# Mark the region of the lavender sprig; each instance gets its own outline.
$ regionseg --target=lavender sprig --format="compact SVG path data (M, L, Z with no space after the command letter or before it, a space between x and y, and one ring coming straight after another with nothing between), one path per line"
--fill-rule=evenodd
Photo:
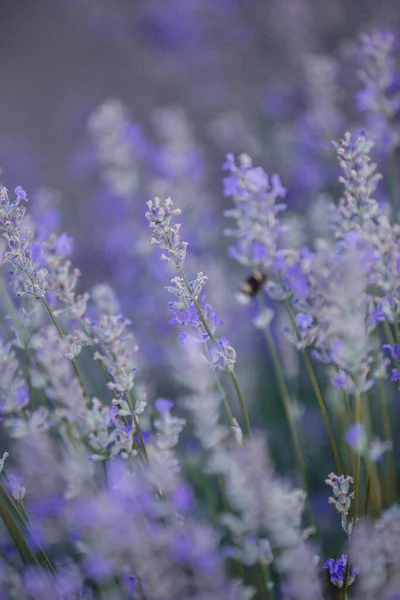
M367 112L368 126L378 136L382 144L392 150L399 146L400 137L398 127L395 123L395 117L400 107L400 95L396 88L396 76L397 78L395 59L393 53L395 45L395 37L390 31L376 30L369 33L363 33L360 37L360 55L361 67L358 73L360 79L364 85L363 89L358 92L357 99L359 109Z
M207 359L211 367L220 369L229 373L233 382L241 408L246 434L250 436L251 430L250 423L244 401L234 369L236 358L236 352L225 337L218 338L215 333L215 328L218 323L214 309L203 302L203 308L199 302L199 296L206 281L203 274L199 273L193 282L189 281L183 269L186 254L187 242L181 241L179 232L180 224L171 225L171 220L181 213L180 209L175 209L170 197L163 201L158 197L151 201L147 202L148 210L146 215L153 233L151 241L159 246L163 252L161 258L178 270L180 277L173 278L174 287L166 289L175 294L178 300L172 304L171 308L181 310L182 324L191 326L199 333L200 337L205 343L209 340L214 344ZM175 314L175 323L180 318Z

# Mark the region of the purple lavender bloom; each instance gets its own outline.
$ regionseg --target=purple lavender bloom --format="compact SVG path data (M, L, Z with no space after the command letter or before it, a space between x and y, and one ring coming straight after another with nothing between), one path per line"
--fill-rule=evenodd
M342 388L346 385L347 381L347 377L343 371L339 371L332 381L335 387ZM319 353L317 353L319 358Z
M368 440L367 435L365 429L361 423L356 423L345 433L345 438L348 444L358 453L362 453L366 448Z
M305 276L298 265L293 265L285 270L285 275L288 280L291 289L296 297L302 299L306 299L310 291L310 287L306 277Z
M17 196L17 199L20 201L25 201L27 204L28 200L27 194L25 191L21 186L17 186L14 191Z
M172 493L171 500L173 504L178 512L189 512L194 509L195 505L193 494L191 489L186 483L182 482Z
M398 369L394 369L393 368L392 373L391 381L395 382L400 380L400 371Z
M300 330L300 331L305 332L312 325L313 321L313 316L302 313L297 313L295 319L296 317L296 322Z
M29 401L30 396L29 395L29 391L28 387L24 385L17 388L16 392L16 396L17 404L20 406L25 406Z
M365 87L357 93L357 100L358 110L367 112L368 126L379 139L383 148L390 150L397 147L399 143L399 130L395 120L396 115L400 107L400 96L398 88L398 76L396 70L396 64L393 52L395 45L395 37L390 31L374 31L370 33L365 33L360 36L360 48L361 68L358 73Z
M168 399L160 397L156 399L155 403L155 407L157 411L161 413L168 412L173 408L174 404L174 402Z
M129 600L133 600L134 599L134 595L137 588L137 579L135 576L128 572L126 572L123 577L124 586Z
M391 352L390 353L392 358L399 360L400 358L400 349L398 345L398 344L395 343L393 346L389 344L384 344L382 347L383 350Z
M73 240L65 233L63 233L59 236L58 236L54 244L54 247L58 255L64 258L65 257L71 255L73 251Z
M235 163L233 155L229 153L223 167L231 172L224 180L224 195L233 198L234 208L226 211L225 215L232 218L236 221L234 229L227 229L225 233L236 240L236 245L230 248L230 255L240 263L253 269L257 269L263 272L273 268L277 251L278 238L283 229L277 214L286 209L286 205L277 201L285 197L287 191L282 185L278 175L273 175L270 183L270 178L261 167L253 167L251 158L245 154L240 155L238 160L239 166Z
M109 419L108 426L111 427L115 425L117 421L118 413L119 415L119 410L117 406L112 406L109 411Z
M96 580L101 582L106 581L112 576L112 566L109 561L106 557L100 555L96 555L93 550L90 555L86 555L84 561L84 569L88 576Z
M330 578L332 583L338 587L343 589L344 578L346 569L347 561L347 555L343 554L339 559L328 558L324 564L323 568L329 570ZM347 585L351 585L354 581L356 576L359 572L358 568L353 568L349 573Z

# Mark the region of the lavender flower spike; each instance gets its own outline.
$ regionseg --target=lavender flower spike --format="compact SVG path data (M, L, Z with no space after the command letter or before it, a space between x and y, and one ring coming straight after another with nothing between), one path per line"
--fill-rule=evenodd
M174 209L172 199L168 198L164 201L157 197L152 201L147 202L150 211L146 212L146 217L149 221L153 234L151 242L157 244L166 253L161 255L161 258L168 261L171 266L178 268L183 266L186 255L187 242L181 242L179 233L180 224L171 225L170 223L173 218L181 214L181 209Z
M149 210L145 213L153 233L151 242L159 245L163 252L161 258L168 261L170 265L178 269L179 275L171 280L172 286L165 288L178 299L170 304L170 309L174 316L171 322L185 328L181 333L181 340L185 342L190 338L196 337L205 345L211 341L212 347L204 351L204 356L211 368L225 371L230 374L238 397L245 425L246 433L250 435L251 427L244 401L234 370L236 359L236 352L226 337L219 337L216 332L216 328L222 325L214 308L205 302L205 295L199 300L201 292L207 280L206 276L200 272L194 281L189 281L183 269L186 254L187 242L181 241L179 232L180 224L171 225L171 220L182 212L178 209L174 209L172 200L168 198L163 201L158 196L152 201L146 202ZM227 414L233 426L232 414L227 402L226 404Z
M395 46L395 36L388 31L374 31L370 33L365 33L360 36L361 69L358 74L364 86L357 94L358 109L367 112L368 126L379 137L381 142L389 151L397 147L400 141L400 133L395 118L400 106L400 95L397 89L397 82L396 63L393 53Z
M236 165L234 155L229 153L223 167L231 172L224 180L224 196L232 197L235 207L225 212L225 216L235 218L235 229L228 229L224 232L236 239L236 245L231 247L230 255L240 263L253 269L262 272L268 271L275 264L278 238L283 229L278 217L279 213L286 209L286 205L277 201L285 197L287 191L282 185L278 175L272 175L271 180L261 167L253 167L251 158L245 154L239 155L239 166Z
M236 352L225 337L217 337L216 328L222 325L214 308L205 302L205 295L199 302L200 295L208 277L199 271L195 280L189 282L183 270L183 266L186 254L187 242L181 241L179 233L180 224L171 225L171 220L181 213L180 209L174 209L172 200L168 197L164 202L157 197L147 203L149 210L146 214L153 232L152 243L156 243L164 251L161 258L167 260L170 265L178 269L180 276L175 277L170 281L173 285L165 288L178 299L168 305L173 315L172 324L176 324L182 327L181 340L186 341L194 332L202 343L213 341L213 346L207 359L211 368L223 370L232 372L236 359Z
M338 559L328 558L324 565L324 569L328 569L329 571L331 581L336 587L343 588L344 581L347 563L348 556L344 554ZM357 568L352 568L349 572L349 574L347 582L347 586L350 586L355 580L355 578L359 571Z

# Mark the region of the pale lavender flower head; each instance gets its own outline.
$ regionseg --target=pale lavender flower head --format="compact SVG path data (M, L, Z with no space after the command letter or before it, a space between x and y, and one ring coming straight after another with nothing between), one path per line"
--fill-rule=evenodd
M173 408L174 404L174 402L165 398L157 398L154 405L157 411L161 413L168 412Z
M383 598L387 600L391 600L400 589L400 548L398 543L400 532L400 511L397 503L385 510L377 520L362 520L355 530L352 542L352 556L360 570L358 579L356 596L357 600L375 600L375 598Z
M353 529L353 522L348 519L352 501L354 498L354 491L350 492L350 485L353 485L353 480L351 476L346 476L342 475L338 476L333 473L332 472L325 481L326 484L332 487L333 496L329 498L328 502L336 507L336 509L341 516L341 522L343 530L350 536Z
M369 33L363 33L360 37L360 54L361 68L359 72L359 76L364 86L357 94L357 102L359 110L366 111L368 127L378 138L383 148L390 150L398 146L400 139L400 134L398 126L395 122L395 117L400 108L400 97L395 60L393 53L396 45L394 36L390 31L376 30Z
M346 433L345 438L348 443L357 453L362 454L365 450L368 440L367 434L364 427L361 423L355 423Z
M283 229L277 215L287 207L278 201L286 196L286 190L282 185L278 175L274 175L270 178L261 167L253 168L251 158L243 153L239 158L239 163L237 167L233 153L228 155L223 167L231 172L224 180L224 196L232 197L235 207L225 212L225 216L233 218L236 222L236 228L226 229L226 234L236 239L236 244L230 248L230 255L240 263L253 269L263 272L272 268L276 258L277 245L279 236Z
M25 191L21 186L17 186L14 191L17 197L18 201L23 201L28 202L28 199L27 194Z

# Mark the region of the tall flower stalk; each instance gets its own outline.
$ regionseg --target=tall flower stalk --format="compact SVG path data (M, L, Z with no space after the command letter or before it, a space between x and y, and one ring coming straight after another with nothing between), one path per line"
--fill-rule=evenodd
M228 373L233 383L237 397L239 402L246 434L251 436L251 426L244 400L234 369L234 365L236 361L236 352L226 337L219 337L215 329L222 324L212 306L206 303L204 295L200 301L199 299L207 278L202 272L198 273L195 280L189 281L183 268L188 243L180 240L180 224L171 225L171 220L182 213L179 209L175 209L172 201L169 197L164 201L157 197L147 203L149 209L146 213L152 232L152 243L158 244L163 252L161 258L166 261L179 272L179 276L170 280L173 285L165 288L178 299L168 305L174 317L171 322L182 327L181 339L185 340L188 335L196 334L197 339L204 344L206 359L212 369L217 369ZM212 342L211 348L206 347L208 340ZM232 411L228 411L229 417Z

